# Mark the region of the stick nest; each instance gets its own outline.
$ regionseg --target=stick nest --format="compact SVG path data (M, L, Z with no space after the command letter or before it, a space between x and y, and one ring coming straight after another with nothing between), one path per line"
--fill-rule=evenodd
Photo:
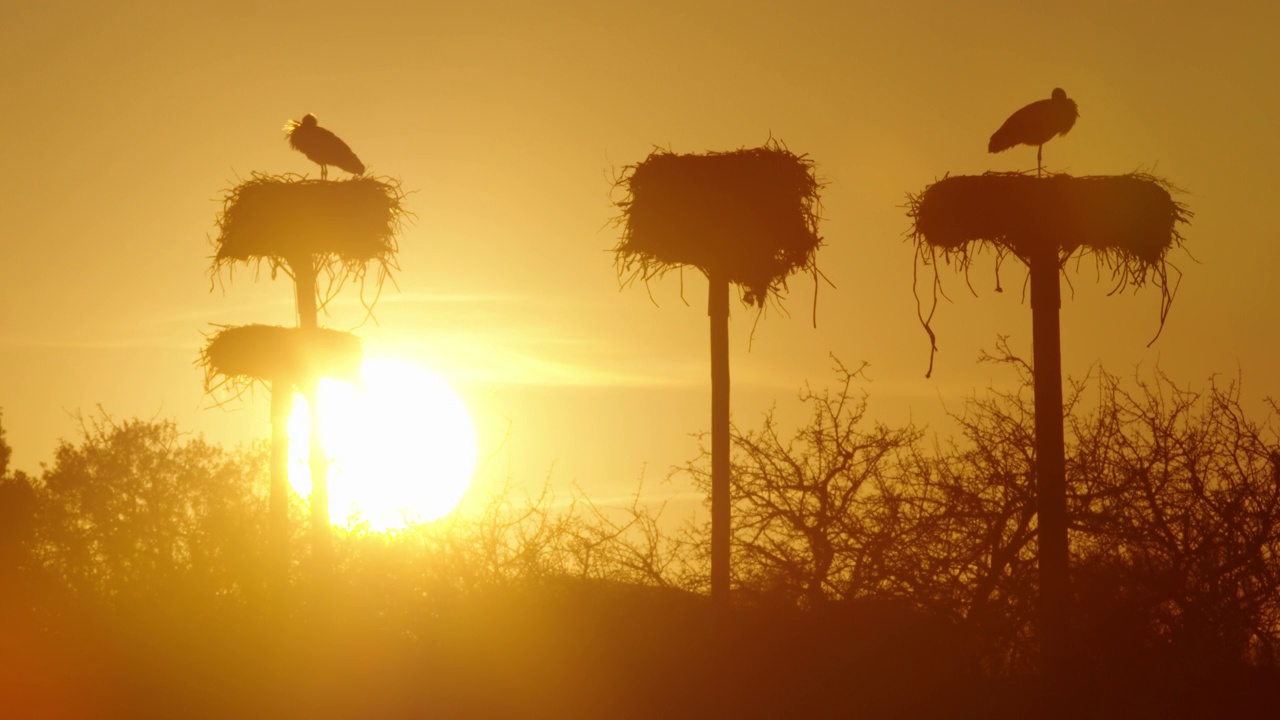
M699 154L677 154L659 148L638 164L627 166L614 185L626 192L624 199L616 203L622 214L616 220L623 228L621 241L614 249L619 276L625 286L638 278L646 282L682 265L694 266L708 275L721 272L742 289L744 302L763 307L769 295L783 296L787 276L801 268L816 273L815 254L823 239L818 235L821 185L815 177L813 161L772 141L761 148Z
M1038 252L1055 251L1061 265L1071 258L1093 257L1099 270L1109 272L1117 285L1112 292L1152 283L1161 289L1160 326L1162 330L1178 283L1170 284L1169 269L1177 270L1167 262L1168 251L1183 244L1180 225L1188 223L1193 214L1170 194L1176 189L1166 180L1144 173L1109 176L1036 175L1016 172L947 177L931 185L918 195L909 195L907 208L914 225L909 234L917 248L917 265L934 265L933 304L927 315L921 310L920 318L932 342L935 337L929 325L940 291L937 269L938 258L967 272L973 255L986 248L996 253L998 291L1000 262L1010 253L1025 262Z
M205 389L210 395L222 388L230 389L236 397L257 382L284 382L298 384L326 377L348 380L356 380L364 357L360 339L351 333L323 328L293 328L253 324L222 329L210 338L198 361L205 371Z
M238 184L224 194L223 207L217 221L219 233L214 243L213 273L239 262L267 262L273 274L282 267L292 275L304 261L303 271L325 271L333 282L353 278L363 281L369 262L377 263L379 270L376 280L378 288L395 267L396 238L408 213L403 206L404 194L397 180L362 176L343 180L310 179L296 174L270 175L254 172L248 181Z
M1147 174L1073 177L1062 173L1041 178L1024 173L989 173L979 176L950 176L927 187L922 194L909 198L916 240L948 252L967 252L971 243L999 244L1025 259L1043 244L1055 247L1066 257L1079 248L1115 256L1117 260L1151 267L1162 263L1166 251L1182 241L1176 225L1190 217L1185 207L1172 199L1168 182Z

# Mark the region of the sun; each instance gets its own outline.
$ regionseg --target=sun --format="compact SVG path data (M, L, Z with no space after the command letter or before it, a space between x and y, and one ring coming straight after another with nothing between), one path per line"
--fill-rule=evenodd
M384 531L439 519L457 508L476 468L477 442L471 417L461 399L440 376L412 363L393 359L367 359L361 369L361 380L357 385L323 379L319 391L321 439L330 463L328 475L331 519L336 526ZM309 445L309 413L305 399L298 395L289 421L290 455L290 484L301 496L310 496Z

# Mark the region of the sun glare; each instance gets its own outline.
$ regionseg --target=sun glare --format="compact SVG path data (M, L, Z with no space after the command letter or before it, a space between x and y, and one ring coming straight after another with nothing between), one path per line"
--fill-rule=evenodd
M337 526L385 531L403 528L412 523L436 520L454 511L466 490L476 466L476 436L469 413L460 398L441 377L415 364L391 359L369 359L362 365L360 386L325 379L320 387L321 435L330 463L328 478L332 522ZM290 485L305 498L310 496L309 445L309 415L305 398L298 396L288 424L291 448Z

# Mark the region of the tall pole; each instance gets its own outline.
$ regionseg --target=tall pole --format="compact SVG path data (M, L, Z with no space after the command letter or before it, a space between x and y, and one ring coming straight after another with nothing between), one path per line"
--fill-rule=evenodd
M312 484L310 497L313 555L322 561L327 561L330 548L330 523L327 478L328 461L322 446L318 392L318 377L308 377L302 379L302 391L307 401L310 422L309 457ZM292 260L291 265L295 278L299 324L300 328L313 330L317 328L316 280L317 269L310 254Z
M711 340L712 430L712 471L711 494L712 537L711 550L711 595L713 604L722 609L728 606L730 583L730 444L729 431L730 383L728 347L729 284L724 272L712 271L709 275L709 291L708 308Z
M1040 590L1040 651L1042 674L1051 690L1060 689L1066 662L1069 639L1069 562L1066 495L1059 311L1060 307L1060 290L1058 253L1055 246L1047 245L1030 257L1030 278L1033 321L1034 397L1035 411L1037 502Z
M287 584L286 579L288 563L288 462L289 448L288 423L292 407L293 383L290 379L278 378L271 381L270 391L271 399L271 443L269 509L269 556L271 582L275 588L282 588Z

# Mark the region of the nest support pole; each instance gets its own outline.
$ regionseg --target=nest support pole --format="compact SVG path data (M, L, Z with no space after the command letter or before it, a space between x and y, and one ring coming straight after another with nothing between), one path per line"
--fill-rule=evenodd
M317 267L311 255L305 254L289 260L289 265L294 275L298 318L298 327L313 329L317 327Z
M1059 686L1064 673L1069 639L1069 566L1064 449L1063 408L1059 314L1060 310L1060 271L1057 249L1045 244L1045 249L1030 256L1030 283L1033 320L1034 399L1035 411L1038 544L1040 591L1039 625L1042 674L1050 690Z
M328 460L322 444L318 393L319 377L305 378L301 389L307 401L310 422L309 459L312 484L310 501L313 556L326 566L330 548L330 523L327 481ZM310 254L293 259L290 263L295 279L299 327L314 330L317 326L317 293L316 288L317 268Z
M272 581L282 588L287 584L288 546L288 456L289 450L288 423L292 408L293 383L286 379L271 380L270 390L271 400L271 437L269 518L270 557Z
M711 503L712 530L711 565L711 594L713 603L722 609L728 605L730 582L730 437L729 429L730 383L728 348L729 282L725 273L712 271L709 275L708 315L710 319L712 407L712 464Z
M321 556L326 555L329 548L330 526L329 501L327 485L328 460L321 442L321 430L318 401L318 379L312 378L306 382L304 392L308 402L310 431L310 448L309 461L312 478L311 513L314 535L314 551Z

